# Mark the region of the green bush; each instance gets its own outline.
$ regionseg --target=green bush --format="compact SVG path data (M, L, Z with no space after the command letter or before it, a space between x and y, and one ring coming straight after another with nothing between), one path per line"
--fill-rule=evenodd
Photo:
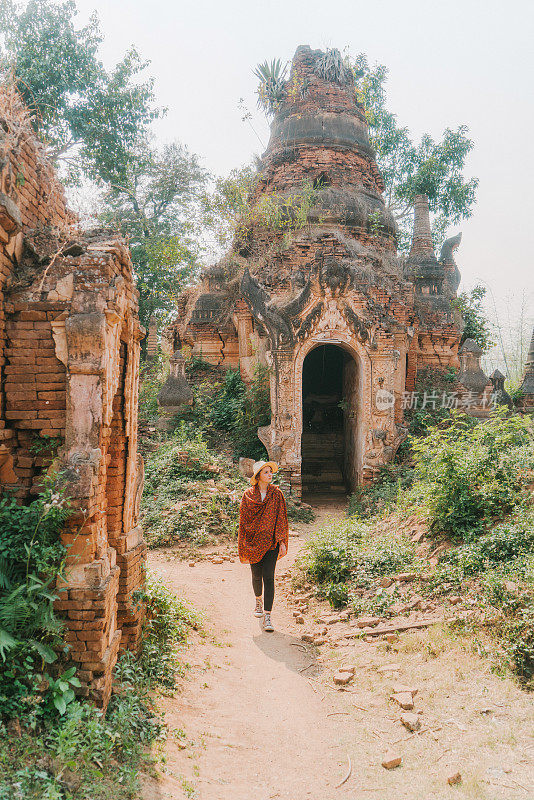
M258 460L267 457L265 448L257 436L257 429L270 423L270 403L269 374L266 368L258 365L253 379L248 385L244 383L238 370L227 370L221 380L214 380L214 374L218 371L210 365L212 374L200 383L193 383L194 404L190 407L185 407L176 417L177 424L184 422L193 425L206 436L211 437L223 432L227 437L232 447L234 457L250 457ZM202 376L205 371L205 362L201 362L197 369ZM196 370L189 368L190 374L195 374Z
M138 409L138 417L140 425L147 424L156 424L158 420L159 409L158 409L157 396L164 383L168 370L168 358L160 353L154 360L141 362Z
M300 522L309 524L315 520L315 514L311 507L307 504L303 506L296 504L291 496L286 496L287 515L290 522Z
M407 465L394 463L382 467L376 480L370 486L361 486L350 496L347 511L349 517L357 516L363 519L391 511L395 506L403 491L410 487L413 481L413 469Z
M53 698L62 694L66 703L72 699L70 687L61 680L58 686L47 672L47 666L57 659L56 651L62 647L63 624L54 614L53 603L58 596L54 587L56 579L63 567L66 551L60 540L60 532L69 513L68 504L57 489L49 487L42 492L36 500L27 505L20 505L12 498L5 496L0 499L0 656L3 663L0 675L0 714L6 717L25 717L34 728L40 719L63 708L63 702ZM50 688L43 690L38 704L34 702L36 691L43 683Z
M202 432L194 431L183 421L173 437L160 443L145 457L145 483L143 499L142 522L148 542L153 547L170 545L179 541L184 541L199 546L215 541L224 536L235 536L237 529L240 496L246 485L235 469L209 450ZM214 485L206 483L211 479Z
M151 760L146 747L165 734L161 719L154 714L149 698L142 696L134 687L126 687L120 696L112 697L106 715L88 703L75 701L69 705L65 714L53 725L48 725L35 734L24 729L20 738L11 738L0 722L0 800L42 800L47 797L62 800L132 800L139 797L139 771L147 767Z
M487 620L486 626L502 658L525 685L532 686L534 678L534 513L529 508L520 508L507 520L497 524L487 533L473 537L465 543L450 549L440 557L436 570L429 585L436 594L460 589L464 592L472 595L484 612L483 619Z
M125 654L116 671L117 678L123 682L128 679L128 669L136 668L139 672L138 682L141 680L151 688L159 687L174 688L176 673L181 671L178 646L186 642L188 633L191 628L197 629L200 623L197 615L190 606L180 599L160 581L148 574L143 589L136 594L136 601L144 603L146 616L143 631L143 647L139 660L130 654Z
M521 682L530 688L534 688L534 601L531 596L528 602L523 607L516 609L515 615L503 615L500 621L500 634L503 640L504 648L513 670L518 676Z
M507 514L521 501L532 475L534 464L534 441L530 420L518 415L506 418L504 411L497 411L488 419L480 421L459 412L453 412L447 426L430 428L427 436L413 443L416 483L407 500L423 508L429 516L433 529L458 538L469 537L473 531L481 531L490 520Z
M408 407L405 411L405 419L411 436L422 436L437 424L450 417L451 411L444 406L442 398L453 390L457 374L455 370L451 368L444 370L428 367L418 370L414 388L414 396L417 400L412 408ZM438 400L425 402L425 393L427 398L436 395ZM412 439L409 439L402 451L409 450Z
M522 572L524 564L528 563L528 559L534 552L534 518L531 512L521 511L517 516L496 525L488 533L473 537L464 544L451 549L440 557L434 580L436 587L449 582L460 584L465 580L496 569L515 575Z
M200 627L197 615L160 582L149 576L143 591L137 594L137 601L146 603L147 610L142 651L138 659L130 652L122 653L115 671L115 690L105 714L87 702L74 700L67 704L63 714L43 718L36 730L30 730L27 717L22 717L22 737L11 738L0 721L0 800L41 800L48 797L64 800L134 800L140 796L139 774L152 762L148 748L155 741L165 737L165 727L161 718L156 714L151 692L157 687L174 688L176 673L182 669L176 648L185 645L188 630ZM40 701L40 694L33 694L32 699L35 704Z
M302 561L302 566L308 579L318 585L321 593L336 607L349 601L358 602L353 589L373 586L379 578L407 568L419 569L414 546L406 537L397 535L393 532L377 532L369 525L361 521L353 519L324 528L308 539Z

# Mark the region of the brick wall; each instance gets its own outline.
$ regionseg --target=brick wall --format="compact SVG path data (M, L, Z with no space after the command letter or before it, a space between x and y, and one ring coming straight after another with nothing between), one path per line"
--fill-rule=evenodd
M105 707L111 692L112 672L120 646L136 649L140 641L142 611L131 595L142 585L146 549L138 523L139 501L142 485L142 463L137 453L137 406L139 367L139 343L144 333L138 322L138 295L134 285L128 248L113 232L103 230L81 234L65 204L63 189L34 134L27 114L17 94L8 87L0 87L0 399L0 482L15 491L21 503L33 499L49 471L59 471L75 510L62 536L68 548L67 571L56 606L66 622L70 661L79 667L83 693Z

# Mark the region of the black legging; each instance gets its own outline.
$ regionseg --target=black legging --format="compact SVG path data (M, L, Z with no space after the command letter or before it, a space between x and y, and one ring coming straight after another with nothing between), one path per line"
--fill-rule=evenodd
M261 597L263 588L264 602L264 611L270 613L273 605L275 588L274 579L275 570L279 551L279 544L274 549L268 550L259 562L251 565L253 591L256 597Z

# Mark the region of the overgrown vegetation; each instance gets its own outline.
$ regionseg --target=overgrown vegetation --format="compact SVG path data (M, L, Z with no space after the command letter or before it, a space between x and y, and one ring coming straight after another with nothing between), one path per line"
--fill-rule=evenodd
M393 508L401 498L404 490L411 486L413 479L413 468L406 464L392 463L381 468L378 477L370 486L359 486L349 499L347 513L349 517L356 516L362 519L366 519L385 512Z
M318 584L320 594L328 599L335 608L350 603L356 611L365 610L370 612L383 611L398 597L375 590L378 578L409 568L413 570L417 563L415 548L407 539L390 530L378 532L372 529L369 523L354 519L325 528L310 539L302 564L308 579ZM372 595L363 600L366 590L373 590Z
M534 514L532 507L532 487L534 479L534 434L531 420L520 415L508 416L503 408L482 421L456 411L448 412L447 417L425 426L424 435L412 439L411 449L413 465L404 475L401 467L387 468L371 492L352 497L350 512L354 515L342 524L322 530L309 542L302 566L309 580L316 582L319 592L336 607L350 604L356 613L365 612L387 616L402 614L414 607L409 601L415 593L415 603L446 604L452 594L465 598L466 608L476 610L457 624L476 642L481 629L489 633L492 649L482 645L500 668L511 669L525 685L532 686L534 677ZM424 520L428 545L417 545L408 535L416 519ZM413 585L390 580L398 572L410 572L414 577ZM430 549L441 553L434 561L427 559Z
M504 409L493 413L491 417L481 421L460 412L453 412L447 425L434 427L427 436L417 439L413 444L415 463L414 487L405 499L406 504L417 507L426 515L434 531L441 532L454 539L464 539L482 532L488 524L509 513L524 501L533 478L534 458L534 442L531 420L519 415L507 417Z
M283 66L280 59L273 59L270 64L266 61L256 67L254 73L260 82L257 90L258 98L258 105L265 110L266 113L271 114L275 113L279 108L285 97L286 90L285 83L285 79L287 71L287 64Z
M25 709L12 709L11 715L2 703L0 726L0 800L40 800L47 798L60 800L137 800L140 790L139 773L150 769L153 762L149 746L166 735L165 725L154 704L154 690L160 687L167 691L174 688L176 673L183 670L178 651L184 647L189 629L200 627L196 615L160 583L150 579L138 599L148 604L142 653L138 659L130 653L123 653L116 667L114 693L105 714L87 702L70 697L64 709L53 706L46 698L50 691L60 692L63 698L68 690L60 685L79 686L77 679L64 673L60 680L50 681L50 687L44 695L40 686L28 687L24 699ZM43 714L24 717L21 711L42 706Z
M202 219L204 224L220 246L225 249L233 247L236 252L246 254L248 245L248 235L251 228L262 229L282 234L282 242L280 246L284 247L292 231L301 229L308 223L308 215L316 200L316 188L312 181L304 181L299 185L294 187L291 193L286 193L281 196L262 193L257 193L258 183L262 174L255 165L233 170L226 178L220 178L215 181L212 189L202 196Z
M425 367L418 371L414 386L413 403L409 398L405 410L405 419L410 437L400 452L405 457L409 452L414 438L424 435L437 424L442 422L450 416L451 404L448 399L453 391L457 372L452 368L441 370L430 367Z
M186 369L194 398L192 406L186 406L175 416L173 423L175 427L186 426L183 430L190 429L202 433L207 442L213 446L229 448L234 458L249 457L257 460L267 457L267 452L257 435L258 428L269 424L271 415L270 406L269 374L267 368L258 365L253 379L246 385L238 370L221 371L197 355L186 359ZM157 395L166 377L166 359L162 356L151 365L144 365L140 389L139 418L141 423L155 425L158 420Z
M68 647L63 640L64 625L54 612L53 602L61 594L55 583L62 573L67 551L60 541L60 534L69 513L69 504L61 492L59 479L28 505L20 505L8 496L0 498L0 741L0 800L41 800L48 797L57 800L125 800L139 797L139 772L152 764L148 746L165 735L164 725L155 708L152 692L160 686L168 690L174 688L176 673L182 670L178 649L185 643L189 628L200 625L194 613L161 584L149 578L137 600L146 604L147 611L142 651L139 658L130 653L122 654L115 671L115 691L105 714L74 694L81 685L74 668L61 666L62 657L68 659Z
M169 439L153 441L153 450L145 458L145 481L142 522L146 538L152 546L168 545L182 541L198 546L207 544L225 536L231 537L236 534L240 497L246 485L244 480L222 459L209 450L201 431L195 431L193 426L182 423Z
M486 286L477 285L472 290L462 292L455 298L451 301L454 307L458 308L462 316L464 323L460 346L468 339L473 339L485 354L495 343L493 337L492 327L484 310L483 305L487 292Z
M448 551L440 557L432 582L435 595L455 591L473 598L482 611L480 619L459 625L476 638L479 625L490 634L491 649L485 648L501 670L506 667L515 672L525 686L534 688L534 514L530 508L521 508L506 520L497 524L488 532L478 536L469 536L465 543Z
M0 499L0 656L2 660L2 669L0 673L0 713L24 718L31 728L35 728L42 719L63 709L64 701L53 696L51 666L57 659L56 651L62 647L62 624L54 612L53 603L58 595L55 589L56 578L62 572L66 551L60 541L59 534L68 514L68 506L64 498L50 487L28 506L22 506L6 495ZM34 703L37 687L43 687L40 703ZM67 683L63 689L68 698L73 699L71 688Z

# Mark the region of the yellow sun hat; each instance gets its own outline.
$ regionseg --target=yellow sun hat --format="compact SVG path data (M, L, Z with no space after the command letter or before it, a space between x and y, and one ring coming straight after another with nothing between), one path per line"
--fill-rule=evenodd
M254 463L252 470L254 471L250 479L251 485L256 485L257 481L257 476L261 469L266 466L270 466L273 474L277 472L279 468L275 462L271 461L259 461Z

